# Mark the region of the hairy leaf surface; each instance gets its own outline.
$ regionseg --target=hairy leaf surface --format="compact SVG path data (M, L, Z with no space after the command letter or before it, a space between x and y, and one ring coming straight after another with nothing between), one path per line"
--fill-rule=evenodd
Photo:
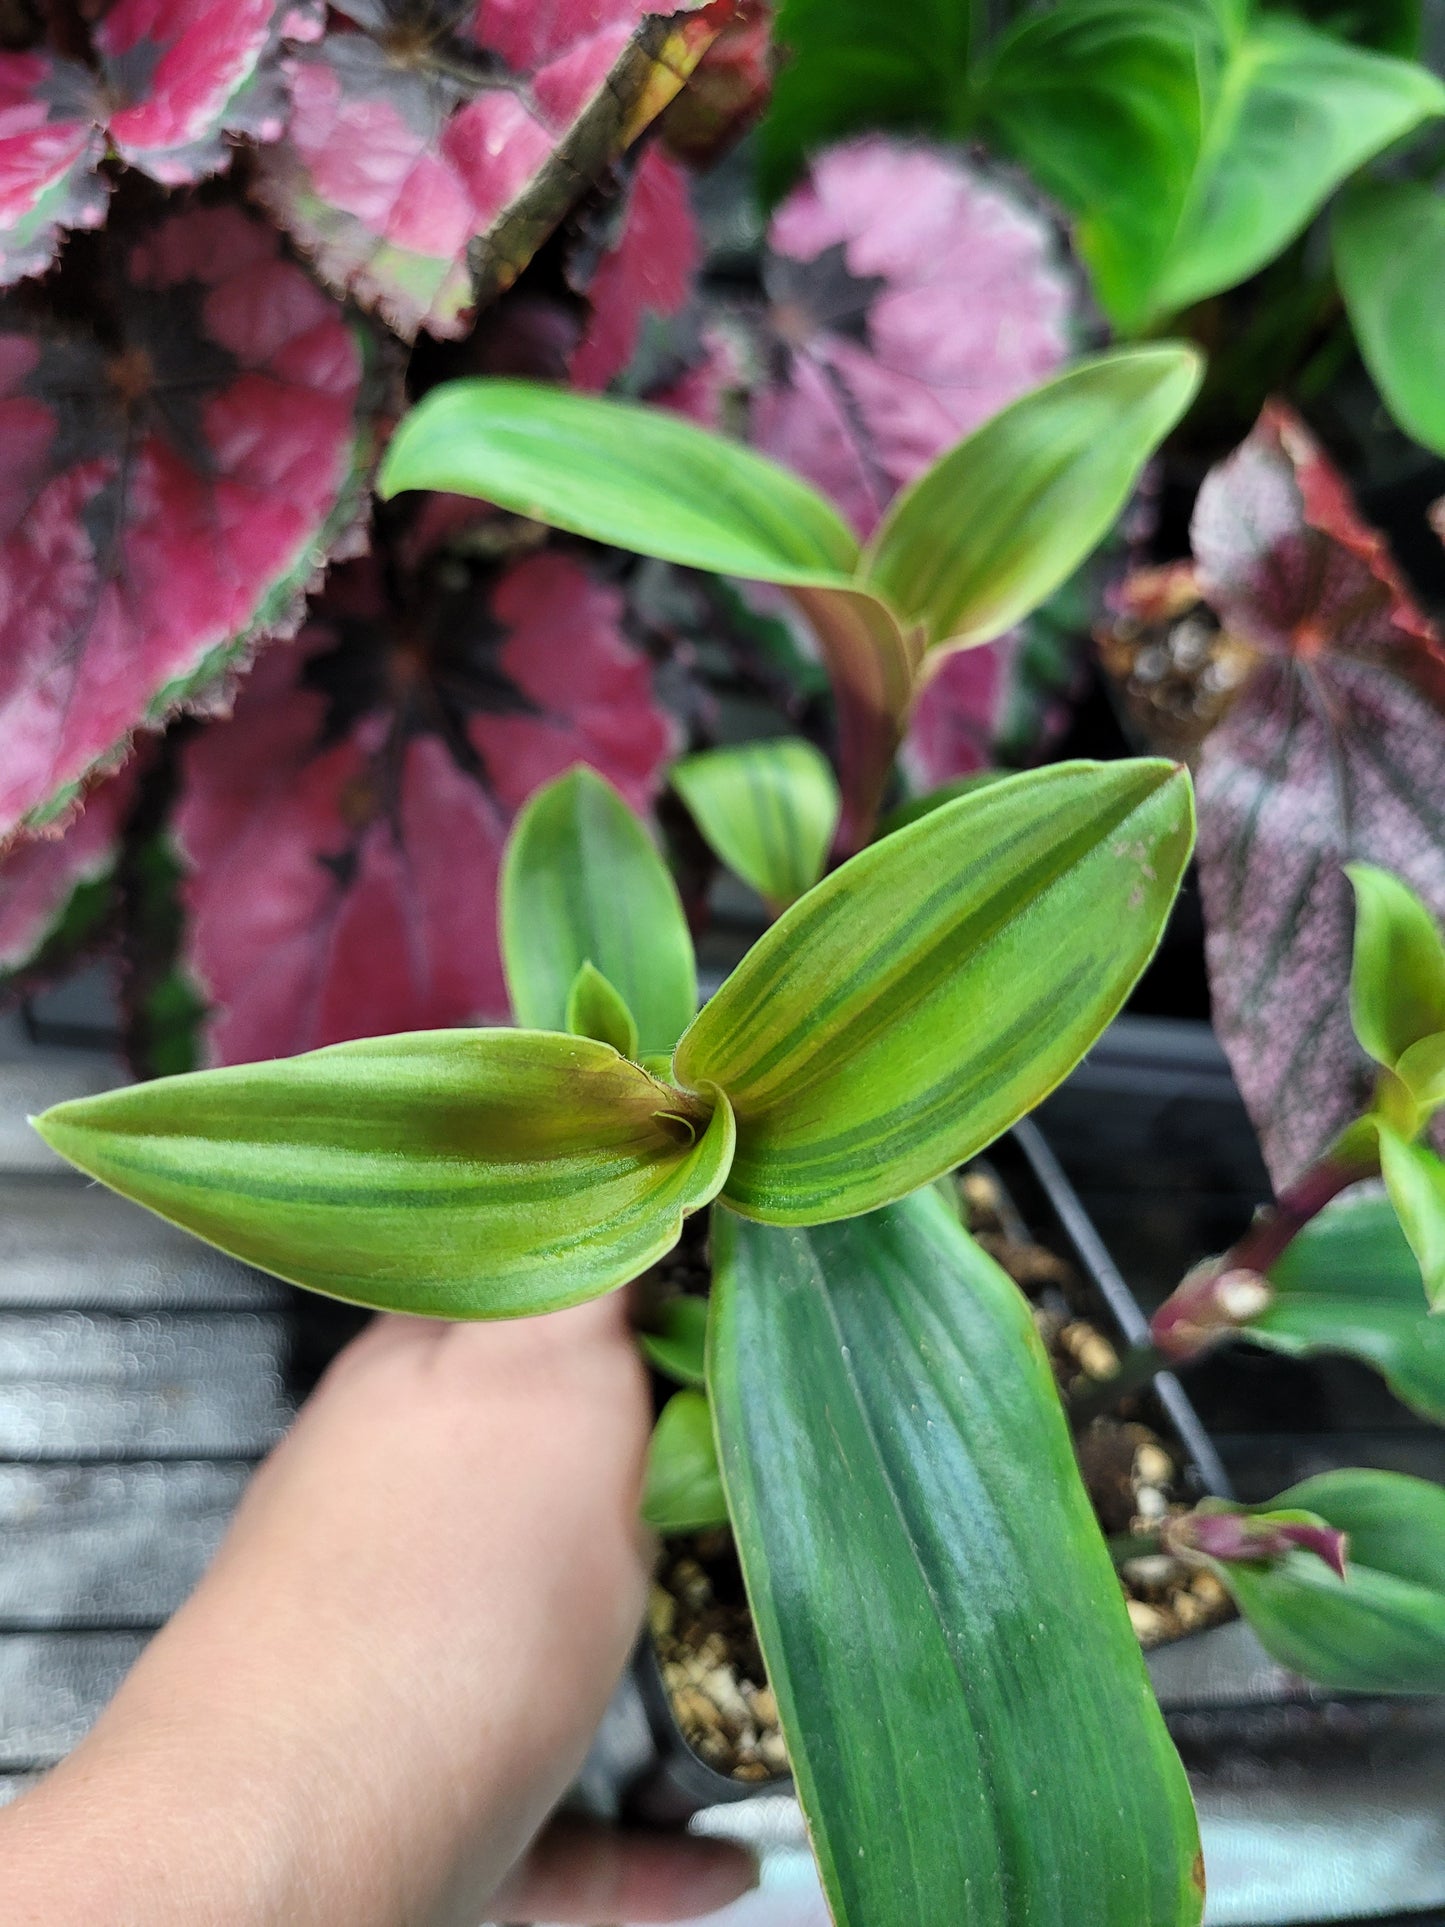
M912 1927L921 1920L985 1927L1192 1927L1203 1905L1197 1834L1187 1784L1158 1712L1076 1464L1047 1363L1023 1297L931 1192L865 1217L808 1231L768 1229L721 1211L714 1215L715 1279L708 1365L727 1493L753 1610L826 1893L837 1927Z
M306 588L357 514L371 445L369 392L359 338L330 301L278 249L275 236L231 206L170 215L132 246L107 337L76 332L26 305L0 311L0 429L8 454L0 507L0 731L8 749L0 775L0 843L19 826L39 827L63 813L90 772L117 761L132 733L215 698L259 642L295 627Z
M289 78L296 109L288 137L263 153L258 193L331 286L375 308L407 339L423 328L444 338L463 335L473 310L508 286L585 188L671 98L711 38L713 28L695 12L696 0L660 11L643 0L570 0L544 7L502 0L459 6L444 0L348 0L335 10L350 23L294 57Z
M340 1045L294 1058L157 1080L53 1107L36 1124L46 1142L93 1177L244 1261L328 1295L393 1310L451 1318L515 1317L575 1303L626 1283L673 1245L684 1215L715 1196L732 1151L732 1121L724 1103L709 1116L602 1044L540 1032L460 1030L412 1033Z
M673 1059L677 1078L694 1089L715 1081L730 1094L738 1119L738 1152L724 1198L741 1212L773 1223L808 1224L867 1211L921 1185L988 1143L1066 1076L1118 1009L1155 948L1190 850L1193 826L1188 779L1176 766L1152 760L1061 765L991 785L933 812L843 865L770 928L685 1033Z
M1336 1351L1363 1359L1381 1373L1398 1398L1426 1418L1445 1424L1445 1320L1428 1311L1419 1267L1388 1199L1374 1193L1349 1195L1332 1203L1298 1235L1268 1274L1276 1295L1268 1308L1240 1332L1242 1338L1295 1357Z
M1244 445L1205 479L1194 514L1193 537L1200 587L1232 636L1257 651L1258 664L1224 719L1207 737L1199 768L1200 862L1214 1018L1278 1187L1299 1173L1368 1102L1368 1074L1352 1035L1346 997L1354 917L1345 863L1365 861L1400 873L1438 919L1445 911L1445 658L1434 630L1410 600L1379 535L1360 521L1339 478L1300 421L1271 404Z
M1435 1693L1445 1690L1445 1488L1405 1475L1369 1470L1346 1470L1318 1475L1290 1489L1259 1510L1301 1509L1348 1535L1347 1576L1342 1582L1318 1556L1300 1550L1267 1565L1220 1563L1215 1566L1263 1645L1277 1661L1321 1685L1339 1691L1386 1694Z
M615 790L592 770L578 767L534 795L519 815L503 866L500 906L503 958L515 1021L532 1028L557 1029L564 1027L569 992L578 971L588 962L600 971L636 1019L641 1050L648 1055L670 1051L698 1008L693 946L676 885L648 833Z

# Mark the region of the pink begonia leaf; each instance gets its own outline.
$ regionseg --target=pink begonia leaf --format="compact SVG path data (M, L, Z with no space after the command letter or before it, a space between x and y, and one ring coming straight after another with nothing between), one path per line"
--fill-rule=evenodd
M609 240L588 259L569 265L569 281L588 300L590 313L578 347L570 358L568 371L574 386L601 391L630 365L648 318L678 316L694 293L699 254L698 235L690 204L687 179L677 164L655 145L643 152L624 206L618 211Z
M230 158L230 138L242 135L265 141L280 136L289 107L277 60L285 44L319 36L323 12L320 0L117 0L96 26L93 37L99 72L41 51L0 54L0 286L47 269L65 230L99 226L105 218L110 183L96 170L109 145L125 161L166 185L189 184L223 168Z
M62 968L97 934L109 915L109 887L120 852L121 833L134 796L133 770L129 768L95 787L80 814L60 834L29 840L0 860L0 994L25 989L34 978Z
M0 309L0 839L60 818L92 771L115 763L135 730L158 725L177 710L223 699L228 680L262 640L294 629L308 584L355 524L371 455L370 389L360 336L259 222L232 206L188 211L162 220L128 247L125 284L106 294L106 337L71 330L26 308Z
M900 759L914 789L922 793L992 765L1007 692L1010 660L1018 644L1015 634L985 646L953 653L945 657L917 700Z
M1192 527L1199 585L1231 636L1257 651L1259 661L1221 723L1206 738L1198 773L1201 877L1215 1023L1258 1132L1277 1189L1296 1177L1368 1101L1370 1073L1352 1035L1347 1007L1354 910L1342 864L1359 859L1403 875L1437 916L1445 916L1445 652L1434 629L1414 606L1380 536L1360 521L1341 480L1297 417L1272 403L1242 446L1205 478Z
M121 158L167 186L188 184L225 168L230 156L228 137L245 136L265 143L279 138L290 110L278 59L287 45L319 39L325 12L320 0L116 0L93 31L103 78L102 98L110 141Z
M777 374L754 394L750 437L757 446L829 493L863 537L872 531L892 496L953 443L1059 368L1068 353L1076 293L1043 217L958 154L873 135L826 150L772 218L765 271Z
M105 149L104 135L93 119L94 80L82 67L38 52L0 53L0 287L47 269L66 230L98 226L105 218L110 184L94 171Z
M294 113L288 135L261 155L257 192L331 286L379 312L406 339L423 329L443 338L464 335L472 312L510 285L541 243L601 172L672 97L716 30L712 9L690 0L661 12L646 0L486 0L473 7L446 0L347 0L338 9L353 25L294 55L289 66Z
M295 646L269 651L241 690L232 719L212 724L186 746L172 831L185 867L183 967L210 1008L202 1050L211 1062L244 1061L393 1030L506 1020L507 1002L497 942L495 899L499 863L511 817L530 792L580 760L592 765L640 809L648 804L675 745L671 725L652 697L650 665L624 637L622 595L569 555L549 549L479 578L470 595L431 601L413 591L393 606L374 562L359 562L333 572L325 597Z

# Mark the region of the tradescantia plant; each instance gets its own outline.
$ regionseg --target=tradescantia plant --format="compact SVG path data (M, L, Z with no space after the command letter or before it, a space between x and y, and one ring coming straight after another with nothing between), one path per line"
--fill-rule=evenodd
M807 892L769 929L698 1015L691 941L666 866L616 792L583 768L541 791L519 818L501 889L504 955L519 1028L409 1034L168 1079L58 1106L36 1121L44 1138L84 1170L235 1254L311 1287L373 1305L458 1318L536 1313L620 1286L669 1249L685 1216L712 1201L713 1290L701 1359L696 1320L650 1341L695 1384L663 1412L648 1486L651 1516L674 1525L715 1511L720 1475L832 1908L841 1923L931 1918L1119 1927L1199 1919L1198 1841L1187 1787L1152 1696L1026 1304L928 1183L995 1136L1067 1073L1118 1007L1154 948L1192 844L1190 783L1176 765L1062 764L960 797L877 843Z

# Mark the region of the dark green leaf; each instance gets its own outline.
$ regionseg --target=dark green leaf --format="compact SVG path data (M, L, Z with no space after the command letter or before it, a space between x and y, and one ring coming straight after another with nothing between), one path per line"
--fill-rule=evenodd
M499 890L503 958L514 1015L521 1026L555 1031L567 1027L568 997L579 969L591 962L634 1015L644 1053L668 1051L697 1010L696 972L691 940L677 888L646 830L607 781L580 765L534 794L516 820L507 848Z
M1183 1927L1200 1919L1202 1880L1189 1789L1158 1712L1076 1464L1047 1362L1022 1295L930 1190L870 1216L807 1232L777 1231L717 1212L709 1369L727 1494L752 1605L825 1888L837 1927Z
M705 1384L705 1341L707 1321L707 1300L686 1293L669 1301L662 1312L660 1331L638 1333L638 1343L646 1358L658 1371L684 1385L699 1386Z
M1007 406L941 459L897 499L869 544L863 563L865 579L905 620L921 622L930 645L968 646L999 636L1055 592L1106 535L1132 492L1150 455L1182 416L1200 385L1201 363L1196 351L1181 344L1161 343L1144 348L1119 350L1080 363Z
M658 1419L649 1446L642 1509L643 1521L661 1533L685 1533L727 1523L728 1514L720 1474L711 1412L706 1392L687 1388L671 1397Z
M1267 263L1306 226L1336 187L1362 164L1445 107L1445 89L1423 66L1343 42L1285 14L1155 0L1065 0L1065 4L1025 20L1004 42L985 90L985 112L1005 142L1079 218L1079 244L1115 325L1131 331L1233 285Z
M1189 778L1174 764L1143 760L1052 766L960 798L854 857L793 907L760 940L684 1035L673 1060L678 1079L696 1089L713 1080L727 1090L738 1118L738 1149L725 1197L744 1213L776 1223L813 1223L866 1211L921 1185L989 1142L1065 1077L1119 1008L1158 941L1192 843Z
M784 0L774 31L782 54L769 112L759 135L761 181L766 194L775 196L787 187L811 151L847 134L880 128L943 132L960 131L966 110L967 80L974 8L964 0L911 0L902 8L888 0Z
M597 1042L529 1031L456 1030L408 1034L339 1045L292 1058L167 1078L61 1104L35 1121L43 1138L80 1169L233 1255L293 1282L352 1302L455 1319L524 1315L582 1301L627 1282L673 1246L684 1216L715 1196L731 1160L734 1127L725 1102L712 1115Z
M774 905L787 906L804 893L821 875L838 823L841 797L828 761L809 743L796 737L717 748L686 757L672 767L670 778L711 849L728 868Z
M1426 1297L1433 1311L1445 1311L1445 1164L1428 1145L1407 1139L1385 1125L1378 1126L1381 1167L1388 1195L1421 1270Z
M1369 864L1355 863L1345 866L1357 900L1350 991L1352 1024L1360 1044L1378 1063L1393 1068L1412 1045L1445 1031L1445 948L1429 911L1408 885L1388 871Z
M1425 1417L1445 1425L1445 1320L1431 1315L1424 1300L1420 1269L1387 1198L1366 1192L1338 1199L1298 1234L1268 1274L1276 1295L1270 1306L1239 1332L1241 1337L1295 1357L1334 1351L1361 1358L1379 1370L1397 1396Z
M589 960L583 963L575 976L567 997L565 1029L571 1034L608 1044L625 1057L636 1061L640 1056L637 1026L624 1000L607 979Z
M1445 310L1438 295L1445 282L1445 200L1437 188L1415 181L1356 183L1342 197L1333 219L1333 251L1339 282L1362 355L1393 417L1408 434L1438 454L1445 454L1445 388L1439 372L1445 365Z
M1351 1469L1310 1478L1257 1510L1299 1509L1348 1534L1347 1577L1343 1582L1313 1553L1295 1552L1269 1565L1219 1564L1215 1567L1266 1649L1282 1664L1332 1690L1390 1694L1445 1692L1445 1488L1400 1474Z
M377 486L384 498L412 488L432 488L478 497L552 526L632 551L723 574L781 583L847 583L857 563L857 542L835 509L796 476L735 443L661 409L516 380L474 379L442 383L406 416L387 450Z

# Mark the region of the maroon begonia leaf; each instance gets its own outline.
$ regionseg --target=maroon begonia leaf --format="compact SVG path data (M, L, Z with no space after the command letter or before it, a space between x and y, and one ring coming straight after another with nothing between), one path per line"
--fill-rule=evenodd
M945 657L917 700L900 756L912 787L922 793L991 766L1007 700L1010 663L1019 643L1016 632L983 647L954 652Z
M1058 369L1068 353L1075 292L1043 217L958 154L876 135L826 150L772 218L765 270L776 375L754 394L750 439L832 496L863 537L871 532L893 495L957 440Z
M232 719L211 724L186 746L171 833L184 864L182 966L209 1007L201 1055L210 1062L239 1062L389 1031L506 1020L507 1002L496 932L496 881L510 818L533 789L581 761L600 771L637 807L646 807L676 746L670 724L653 700L649 665L622 634L622 595L566 553L548 549L481 578L482 589L430 603L412 588L393 603L369 560L335 570L316 614L294 646L268 651L242 689Z
M584 263L575 263L568 277L589 303L589 316L580 341L568 364L569 379L579 388L601 390L626 369L635 354L647 317L673 317L680 313L694 293L699 254L697 229L690 205L687 177L662 149L653 146L642 155L626 201L618 215L610 242Z
M288 136L262 153L257 192L331 285L375 309L408 340L423 328L440 337L461 337L473 311L507 287L583 191L674 95L723 18L694 0L661 11L647 0L517 0L346 0L337 8L352 30L335 29L289 62L294 112Z
M116 0L93 30L97 70L44 52L0 53L0 286L48 268L63 231L98 226L105 218L110 183L96 169L107 149L167 186L192 183L226 166L234 136L273 141L282 131L289 105L278 63L284 45L318 37L324 12L319 0Z
M1221 723L1206 738L1198 772L1201 875L1214 1017L1278 1188L1296 1177L1368 1100L1369 1070L1351 1032L1347 1005L1354 909L1342 865L1359 859L1403 875L1438 917L1445 915L1445 648L1404 587L1380 536L1361 522L1339 477L1297 417L1272 403L1243 445L1205 479L1192 530L1199 586L1231 636L1258 652L1257 664Z
M120 851L120 837L134 797L133 769L129 767L91 791L81 812L62 833L23 842L0 862L0 995L26 989L32 982L64 967L100 933L113 908L111 886Z
M101 96L110 143L121 158L169 187L194 182L225 167L230 151L227 137L245 135L262 142L278 139L290 110L278 58L285 45L319 39L325 10L319 0L116 0L96 26L93 38L103 77Z
M355 523L371 454L370 387L361 337L260 223L233 206L192 210L161 220L124 251L125 280L106 301L105 335L62 325L29 306L0 309L0 844L18 828L39 828L61 817L90 773L116 763L135 730L159 725L173 712L223 700L227 681L263 639L295 628L308 584Z
M105 218L110 184L94 171L105 149L104 134L93 118L93 79L84 69L37 51L20 53L0 52L0 287L48 268L65 230L98 226Z

